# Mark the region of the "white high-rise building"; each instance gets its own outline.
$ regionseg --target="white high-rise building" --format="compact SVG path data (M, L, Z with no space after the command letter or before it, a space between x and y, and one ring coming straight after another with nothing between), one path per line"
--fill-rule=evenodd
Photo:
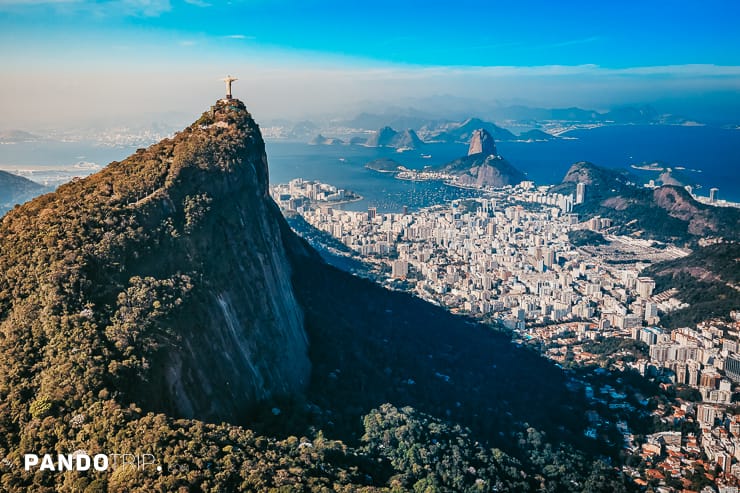
M657 308L657 304L652 302L647 302L645 305L644 317L646 321L650 320L658 316Z
M639 277L637 280L636 286L638 294L641 298L647 299L651 296L655 287L655 282L652 278L646 277Z
M395 260L392 265L392 278L405 278L408 274L408 262L401 260Z
M575 204L581 204L585 201L586 185L585 183L581 182L579 182L576 187L576 195Z

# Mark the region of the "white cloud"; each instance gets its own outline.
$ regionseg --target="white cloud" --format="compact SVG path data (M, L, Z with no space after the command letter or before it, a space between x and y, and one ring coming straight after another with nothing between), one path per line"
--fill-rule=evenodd
M92 13L99 16L116 15L155 17L170 11L172 7L169 0L112 0L101 2L92 2L88 0L0 0L0 9L17 9L25 7L39 7L52 6L60 9L67 8L65 12Z
M740 76L740 66L726 66L707 64L688 64L684 65L650 66L619 69L614 70L613 73L618 73L640 75L663 75L686 76L702 76L706 77L725 76Z
M171 5L169 0L121 0L108 3L114 8L118 7L119 3L124 14L131 15L137 15L151 17L155 17L171 10Z
M35 5L51 4L74 3L78 3L83 0L0 0L0 6L12 6Z

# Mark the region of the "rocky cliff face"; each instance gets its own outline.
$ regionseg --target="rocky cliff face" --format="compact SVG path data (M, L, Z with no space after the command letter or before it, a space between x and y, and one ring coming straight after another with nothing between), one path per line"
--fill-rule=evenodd
M507 161L499 156L489 155L482 160L470 160L474 156L470 156L465 159L468 169L458 174L460 183L467 186L484 187L502 187L510 185L516 185L525 179L524 175ZM477 154L476 156L482 156L482 154Z
M721 223L714 215L714 208L703 206L691 197L683 187L668 185L654 189L652 197L654 204L664 210L672 217L688 223L688 233L699 236L717 234L720 229Z
M478 154L482 154L485 156L494 155L494 157L497 153L493 137L484 129L479 129L474 131L469 145L468 156Z
M484 187L501 187L518 184L525 179L525 175L497 153L494 140L490 133L484 128L473 131L467 155L440 166L433 168L457 176L459 183L467 186Z
M387 126L380 129L370 137L365 145L372 147L388 147L414 149L421 147L424 143L419 138L415 131L410 129L399 132Z
M366 145L370 147L374 147L389 146L393 140L399 134L395 130L387 126L382 128L377 131L367 140Z
M627 171L601 167L586 161L582 161L572 164L561 182L549 190L554 193L571 194L575 196L577 183L584 183L588 190L586 197L587 201L595 203L600 201L632 190L639 179Z
M413 129L406 129L400 133L394 143L394 147L401 148L416 149L423 146L424 144Z
M60 342L52 351L77 354L81 348L90 348L84 358L72 357L72 367L81 369L95 354L110 361L104 373L88 380L59 373L59 361L51 357L41 361L23 385L31 392L46 395L55 385L66 389L65 381L71 378L76 388L54 398L60 405L105 391L115 392L148 408L179 416L240 422L251 405L268 398L302 391L311 373L302 313L292 291L290 266L281 237L281 215L269 198L267 162L260 131L241 101L221 101L188 129L83 180L69 184L6 215L0 227L0 309L3 331L21 332L41 355L51 351L51 340ZM19 257L25 260L23 268L14 267ZM21 289L27 296L12 294Z

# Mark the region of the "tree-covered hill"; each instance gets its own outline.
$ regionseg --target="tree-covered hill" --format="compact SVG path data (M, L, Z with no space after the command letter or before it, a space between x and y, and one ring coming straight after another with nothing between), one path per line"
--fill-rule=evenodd
M586 162L580 162L572 165L561 183L550 189L551 192L575 195L577 183L585 183L585 202L574 207L574 211L586 218L597 216L613 219L612 232L683 244L695 244L700 238L717 237L736 240L740 239L740 209L725 207L716 207L700 203L681 187L667 185L652 189L640 186L637 178L627 171L608 169Z
M740 243L719 243L697 249L688 256L675 260L658 263L645 270L643 274L654 278L656 282L656 293L674 288L678 290L677 298L690 306L670 313L660 318L663 324L670 327L692 326L699 322L713 318L728 319L731 311L740 309Z
M514 346L503 336L402 293L394 293L326 265L315 251L292 232L268 194L267 160L259 128L240 101L222 99L189 128L89 177L65 185L9 212L0 222L0 456L4 457L0 489L11 492L185 491L489 491L496 487L520 491L611 491L625 488L617 469L604 464L619 451L583 435L584 396L568 389L566 374L531 351ZM160 468L123 466L104 471L23 471L22 454L70 454L76 451L91 454L152 454Z

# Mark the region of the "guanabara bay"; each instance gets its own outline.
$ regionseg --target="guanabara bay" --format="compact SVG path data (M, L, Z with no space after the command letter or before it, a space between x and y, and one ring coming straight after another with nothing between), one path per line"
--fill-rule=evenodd
M86 178L75 180L8 212L0 227L0 455L4 457L0 490L9 492L296 491L481 491L624 491L631 488L618 469L621 436L616 428L596 439L585 436L585 397L564 372L534 351L512 344L507 336L401 292L395 292L330 266L290 228L268 193L268 162L260 130L242 101L222 98L186 129Z

